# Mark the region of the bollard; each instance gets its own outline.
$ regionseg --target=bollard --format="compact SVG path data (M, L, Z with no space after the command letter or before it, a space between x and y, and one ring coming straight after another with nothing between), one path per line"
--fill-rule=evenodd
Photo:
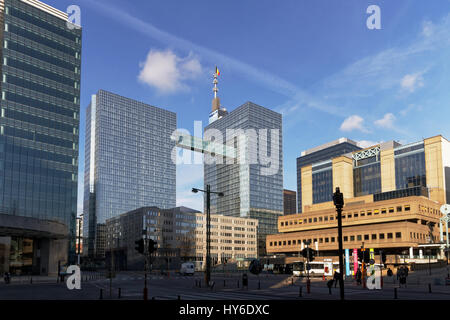
M147 300L148 296L147 297L148 292L146 286L143 290L143 300Z
M121 296L121 288L118 288L118 297L120 300Z
M394 299L397 299L398 298L397 293L397 288L394 288Z
M239 288L239 280L237 280L237 288Z
M307 279L307 292L309 295L310 291L310 279Z
M300 286L299 289L299 297L302 297L302 286Z
M428 287L429 293L432 293L431 286L431 284L428 284Z
M102 300L103 298L103 289L100 289L100 295L99 299Z
M181 296L179 294L178 296L178 300L181 300Z
M258 290L260 290L260 279L258 282Z
M199 281L199 288L201 288L201 278Z

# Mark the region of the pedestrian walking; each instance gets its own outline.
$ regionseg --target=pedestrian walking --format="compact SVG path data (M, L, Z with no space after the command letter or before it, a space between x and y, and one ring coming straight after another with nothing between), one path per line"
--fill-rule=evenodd
M391 269L389 268L388 267L387 274L389 277L393 276L393 273Z
M362 273L360 269L358 267L358 269L356 273L357 284L360 285L361 285L362 281Z
M338 271L335 271L333 278L335 287L335 289L339 280L340 274Z

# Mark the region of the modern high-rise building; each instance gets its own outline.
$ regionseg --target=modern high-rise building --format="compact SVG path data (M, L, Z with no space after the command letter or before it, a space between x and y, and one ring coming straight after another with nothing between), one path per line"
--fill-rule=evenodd
M211 190L224 193L224 197L211 196L211 213L228 216L253 218L258 220L258 255L265 254L265 236L277 232L277 222L278 216L283 214L283 164L282 141L282 115L264 107L248 102L228 113L221 106L215 91L215 96L212 103L212 109L209 125L205 127L204 140L227 144L236 150L236 158L232 159L223 157L216 154L205 154L204 175L204 183L211 186ZM217 81L215 77L215 86Z
M295 191L284 189L283 192L283 205L284 215L293 214L297 212L296 207L297 204L296 199L296 195L297 195Z
M326 178L326 189L305 178L314 175L315 163L301 167L302 183L303 213L280 217L278 227L280 234L267 236L267 251L272 254L283 254L298 260L298 252L303 249L304 240L310 240L314 248L320 252L320 258L334 258L337 262L338 239L336 210L332 200L317 203L313 201L315 193L332 195L337 186L344 195L344 203L342 219L343 231L343 247L352 251L362 247L375 250L376 255L382 249L388 256L388 262L393 263L407 262L428 263L430 259L445 259L444 252L446 244L445 232L440 233L441 227L445 231L445 222L440 221L443 215L439 210L443 204L450 203L450 142L440 135L405 145L391 141L329 159L331 175ZM424 259L426 253L429 257Z
M100 89L97 94L93 95L86 112L85 170L84 185L84 221L83 226L84 252L91 256L103 256L106 238L104 234L106 220L135 209L146 206L156 206L163 209L175 207L176 203L176 165L172 160L172 153L175 147L175 142L170 138L176 127L176 114L172 112L117 95Z
M75 227L77 200L78 150L80 107L81 28L70 23L67 14L36 0L0 0L0 66L1 80L0 84L1 100L0 131L0 213L1 217L0 234L1 242L9 247L5 252L11 253L7 258L12 272L53 273L57 271L58 260L63 261L74 258L75 248ZM29 259L23 260L24 255L26 246Z
M331 185L326 185L326 181L332 178L332 174L330 164L330 159L361 149L356 142L346 138L341 138L339 139L302 152L300 157L297 160L297 191L298 195L297 200L297 207L298 213L302 213L302 168L308 165L314 164L313 175L311 176L305 176L306 180L314 180L314 185L316 185L316 190L322 189L327 191ZM315 194L313 199L314 203L318 203L331 200L331 196L328 192L322 193L318 191ZM310 201L307 198L306 201Z

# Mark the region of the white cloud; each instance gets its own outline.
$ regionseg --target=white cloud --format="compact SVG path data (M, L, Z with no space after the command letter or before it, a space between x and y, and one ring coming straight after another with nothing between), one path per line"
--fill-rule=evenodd
M367 132L367 130L364 126L364 119L361 117L357 115L352 115L345 119L341 125L340 128L341 131L348 131L359 130L363 132Z
M175 53L170 50L162 51L150 50L148 54L145 62L140 64L141 70L138 79L142 82L152 87L154 87L161 93L172 93L181 90L186 90L188 87L183 81L187 79L193 79L202 73L202 68L200 63L197 58L193 57L191 53L187 58L179 58Z
M408 74L403 77L401 81L401 85L402 89L406 90L412 93L413 92L418 88L423 87L424 83L423 82L422 71L418 73L412 74Z
M363 149L371 147L375 145L377 145L383 142L384 141L375 142L377 141L364 140L360 140L358 141L357 142L359 147L363 148Z
M421 34L426 37L431 37L433 35L434 29L435 28L432 22L430 21L424 21L422 25L422 30Z
M374 122L375 125L384 128L393 128L394 126L394 122L396 118L393 113L386 113L383 118L375 121Z

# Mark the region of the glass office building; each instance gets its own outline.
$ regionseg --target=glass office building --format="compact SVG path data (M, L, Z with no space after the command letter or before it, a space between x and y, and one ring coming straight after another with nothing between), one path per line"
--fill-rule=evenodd
M301 156L297 158L297 212L302 213L302 191L301 168L308 165L313 165L313 173L316 172L316 175L313 174L313 183L317 184L318 189L313 189L316 191L313 195L313 203L318 203L327 201L331 201L331 197L328 193L332 188L332 180L331 163L330 159L361 149L356 142L346 138L341 138L332 142L307 150L302 152ZM324 161L323 168L320 163Z
M2 43L0 51L1 95L0 142L0 214L37 218L43 220L51 220L63 223L69 228L70 242L70 251L74 253L75 225L77 198L78 147L79 131L81 45L81 28L68 24L67 14L38 1L0 0L0 36ZM22 240L13 243L31 243Z
M239 217L245 217L258 219L258 255L265 254L265 236L277 232L277 217L283 214L283 166L282 143L282 116L278 113L253 103L248 102L209 124L204 130L217 129L223 136L223 141L236 148L238 157L244 156L248 161L240 164L236 158L233 164L227 163L225 158L222 164L216 162L211 164L211 155L205 154L204 177L205 185L211 185L211 190L225 193L224 197L211 196L211 213ZM270 154L272 148L271 136L275 129L279 130L276 152L270 156L278 160L278 167L275 173L267 175L261 173L261 169L269 165L261 163L260 152ZM243 135L232 136L226 132L231 129L242 129ZM260 134L260 129L267 129L267 134ZM262 149L265 145L268 149Z
M176 127L176 114L172 112L117 95L100 89L97 94L92 96L92 100L86 111L86 121L84 199L84 222L83 231L85 243L84 252L92 256L103 256L106 238L100 230L105 230L106 220L135 209L147 206L156 206L163 209L172 208L176 206L176 166L171 157L175 142L170 138Z

